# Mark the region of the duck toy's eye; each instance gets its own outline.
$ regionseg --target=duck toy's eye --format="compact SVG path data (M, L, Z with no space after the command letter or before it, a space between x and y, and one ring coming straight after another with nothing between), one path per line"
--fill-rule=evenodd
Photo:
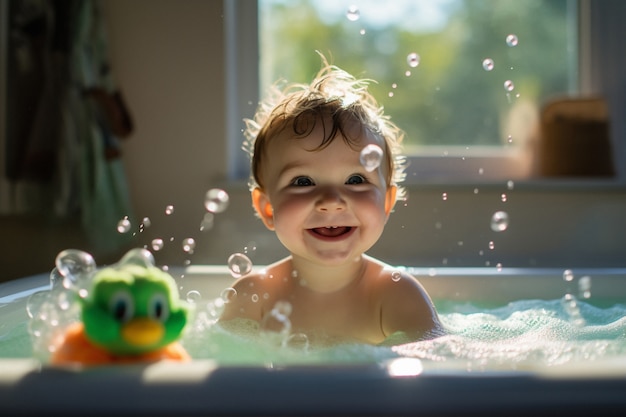
M167 321L169 314L169 306L168 301L165 295L166 294L158 293L153 295L150 299L148 306L148 316L153 319L158 321L163 322Z
M128 291L122 290L117 292L111 297L109 305L109 310L114 319L122 323L128 322L132 318L134 314L134 304L131 295Z

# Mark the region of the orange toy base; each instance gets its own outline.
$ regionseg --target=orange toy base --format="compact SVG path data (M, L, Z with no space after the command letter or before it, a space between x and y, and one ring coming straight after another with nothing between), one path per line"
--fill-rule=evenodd
M68 328L63 340L59 345L57 349L52 356L51 361L52 364L75 364L92 365L123 364L149 362L154 362L162 360L185 361L191 360L190 356L182 346L178 343L173 343L165 347L146 354L123 356L118 356L114 355L102 348L95 345L86 338L84 331L83 323L76 323Z

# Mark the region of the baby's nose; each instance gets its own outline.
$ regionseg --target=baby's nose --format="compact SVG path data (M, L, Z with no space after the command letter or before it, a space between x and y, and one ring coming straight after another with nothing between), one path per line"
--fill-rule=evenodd
M346 203L339 192L332 190L326 190L325 192L321 193L316 203L316 209L319 211L338 211L346 209Z

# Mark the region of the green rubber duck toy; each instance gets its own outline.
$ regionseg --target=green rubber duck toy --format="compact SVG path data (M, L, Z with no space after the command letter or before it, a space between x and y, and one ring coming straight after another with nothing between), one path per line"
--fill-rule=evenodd
M179 299L176 283L171 275L154 266L136 261L148 256L136 251L130 252L117 266L105 268L95 273L92 280L91 287L86 297L80 298L82 323L77 323L69 327L61 344L52 356L52 363L65 363L100 364L126 362L149 362L163 359L184 361L190 359L186 351L177 341L181 336L189 320L190 308L186 303Z

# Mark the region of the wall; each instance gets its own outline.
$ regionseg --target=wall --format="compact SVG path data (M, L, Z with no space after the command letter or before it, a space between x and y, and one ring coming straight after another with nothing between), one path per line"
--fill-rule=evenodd
M229 254L247 248L252 260L258 264L272 262L285 254L274 235L264 230L260 221L254 217L245 185L225 182L226 162L225 134L222 1L198 0L108 0L103 2L108 20L112 63L120 87L133 114L136 130L123 144L123 157L136 218L150 217L152 225L136 235L133 246L149 245L153 238L163 238L166 248L155 254L161 264L201 263L225 263ZM554 182L518 184L510 191L504 184L428 185L409 187L409 201L397 205L383 237L370 253L394 264L409 264L415 266L527 266L553 266L567 268L586 266L626 266L626 248L622 237L626 231L626 193L617 186ZM52 225L26 219L0 219L2 279L14 278L51 269L56 252L69 247L91 250L76 224ZM212 229L201 232L199 228L204 212L203 203L205 191L214 187L224 187L232 197L229 210L217 215ZM498 234L490 229L489 220L495 210L506 210L510 216L510 227ZM181 240L192 236L198 243L191 256L181 250ZM98 264L110 262L120 255L95 253ZM174 205L174 214L165 215L165 206ZM500 201L502 193L507 194L507 202ZM447 192L448 200L442 200L442 192ZM489 249L489 241L494 241L494 250Z

